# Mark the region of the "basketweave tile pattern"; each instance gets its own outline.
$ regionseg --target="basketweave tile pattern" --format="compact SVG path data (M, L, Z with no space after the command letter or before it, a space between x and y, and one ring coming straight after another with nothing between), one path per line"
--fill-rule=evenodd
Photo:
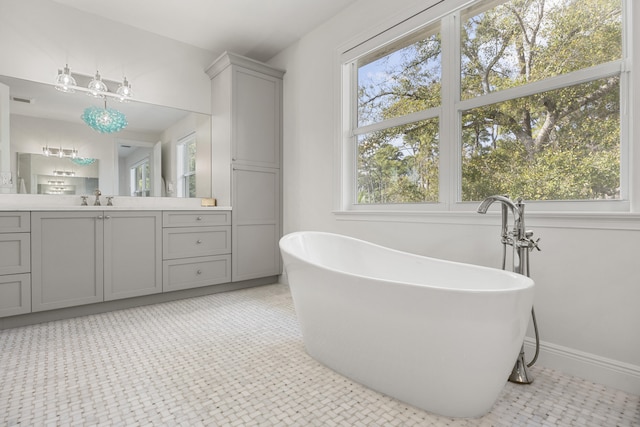
M632 395L535 366L530 371L537 379L529 386L508 384L490 413L479 419L453 419L430 414L354 383L318 363L306 355L288 286L278 284L255 288L0 331L0 426L91 426L95 425L194 426L634 426L640 425L640 397Z

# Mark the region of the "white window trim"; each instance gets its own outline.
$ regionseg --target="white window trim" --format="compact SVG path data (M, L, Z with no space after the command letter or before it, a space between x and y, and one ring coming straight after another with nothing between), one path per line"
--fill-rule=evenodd
M190 144L197 144L195 131L183 137L180 138L177 145L176 159L177 169L177 176L179 184L178 187L177 197L189 198L188 185L188 177L196 175L196 171L187 171L187 151L186 147Z
M335 78L336 128L335 138L334 213L339 220L391 221L440 223L478 223L481 216L475 213L478 202L458 202L458 190L449 184L457 182L445 175L441 181L440 191L442 202L413 204L365 205L354 204L356 160L352 145L344 141L354 138L350 121L355 119L352 91L358 90L351 82L357 72L351 61L430 24L455 10L460 10L476 0L449 0L445 2L431 0L404 11L342 45L335 52L336 74ZM633 85L630 76L631 68L640 69L640 55L629 55L627 63L607 63L544 81L545 90L549 90L549 85L561 87L568 81L579 83L596 74L620 74L621 86L628 91L621 98L621 182L625 183L620 200L548 201L527 202L527 214L548 222L568 217L576 227L597 228L637 229L633 222L640 220L640 143L632 144L634 124L640 117L629 101L640 98L640 84ZM516 96L526 96L542 83L531 83L525 88L516 88L491 94L480 100L476 99L459 101L458 110L471 108L478 103L491 103ZM446 168L449 174L458 174L460 163L456 144L447 144L441 152L441 169ZM391 124L401 124L419 117L432 117L438 108L360 128L358 134ZM640 27L636 31L625 21L623 27L626 33L624 52L633 52L632 45L640 45ZM640 7L633 8L632 1L625 1L624 19L640 23ZM445 102L453 100L444 92L442 121L458 120L454 114L445 114L455 109L446 108ZM460 82L445 82L450 76L443 75L443 87L454 90ZM447 56L444 48L442 61L459 61L455 54ZM442 31L455 31L455 27L444 20ZM444 129L458 129L444 124ZM450 135L440 135L444 139Z
M137 162L130 166L130 174L132 183L130 191L134 193L138 191L144 192L152 190L146 187L146 181L147 175L146 170L144 167L145 164L150 166L150 161L149 157L146 157L141 160ZM142 188L138 189L137 186L137 178L136 173L137 169L142 166Z

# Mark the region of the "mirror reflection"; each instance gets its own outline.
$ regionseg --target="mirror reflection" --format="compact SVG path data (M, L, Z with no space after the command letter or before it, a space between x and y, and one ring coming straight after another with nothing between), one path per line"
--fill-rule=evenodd
M124 103L109 100L108 108L115 108L126 116L129 125L119 132L108 134L100 133L87 126L80 118L86 108L103 104L105 100L92 98L81 92L67 93L56 91L52 85L0 76L0 172L11 175L11 193L86 195L99 188L104 195L143 197L211 197L210 143L211 139L211 121L209 115L133 101Z
M98 176L98 160L92 159L80 159L68 157L53 157L41 154L27 153L17 153L18 162L17 171L18 180L17 184L18 188L17 192L27 194L44 194L51 195L60 194L64 195L89 194L99 187Z

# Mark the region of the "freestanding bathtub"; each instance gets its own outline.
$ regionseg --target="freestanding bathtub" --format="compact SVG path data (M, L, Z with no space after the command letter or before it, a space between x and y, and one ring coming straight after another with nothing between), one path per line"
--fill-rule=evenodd
M479 417L490 410L504 386L519 354L533 302L534 282L527 277L506 271L424 257L394 250L345 236L319 232L298 232L284 236L280 241L281 251L306 350L312 357L333 370L365 386L427 411L450 417Z

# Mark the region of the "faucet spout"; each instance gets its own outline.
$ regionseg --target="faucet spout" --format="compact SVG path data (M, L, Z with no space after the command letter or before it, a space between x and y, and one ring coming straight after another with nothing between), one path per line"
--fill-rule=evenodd
M477 210L478 213L482 214L486 213L490 205L497 201L501 202L505 207L509 207L514 215L518 212L518 208L515 203L505 196L498 195L494 195L488 197L482 201Z

